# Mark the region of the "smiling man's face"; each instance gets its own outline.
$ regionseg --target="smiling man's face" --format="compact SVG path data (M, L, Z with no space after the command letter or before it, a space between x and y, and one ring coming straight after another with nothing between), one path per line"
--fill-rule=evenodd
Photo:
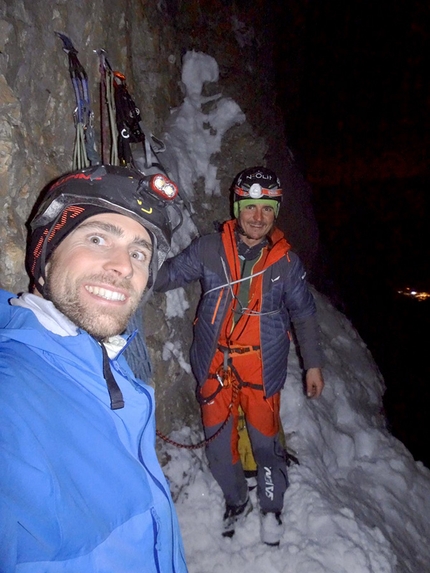
M256 201L255 204L246 205L243 209L240 210L239 219L239 223L244 232L241 238L250 247L254 246L260 243L271 230L274 224L275 218L275 213L273 207L267 205L262 202Z
M151 238L146 229L131 218L115 213L103 213L89 218L66 237L55 250L48 262L45 295L64 314L75 324L96 338L103 340L124 331L131 316L137 307L147 284L152 251Z

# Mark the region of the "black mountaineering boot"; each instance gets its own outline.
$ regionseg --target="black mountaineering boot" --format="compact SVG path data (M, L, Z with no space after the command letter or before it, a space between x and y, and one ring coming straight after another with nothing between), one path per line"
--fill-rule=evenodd
M223 518L223 529L222 536L232 538L235 532L235 528L238 523L243 522L246 517L252 509L252 504L249 496L246 501L242 504L238 506L233 506L226 504L226 509Z

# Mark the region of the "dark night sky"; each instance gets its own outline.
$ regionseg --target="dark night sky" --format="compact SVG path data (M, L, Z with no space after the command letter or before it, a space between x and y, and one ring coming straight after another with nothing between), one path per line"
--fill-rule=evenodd
M392 432L403 441L415 456L430 466L430 449L424 438L429 434L430 366L426 359L430 341L430 302L416 302L397 295L395 290L408 284L430 291L430 232L428 223L430 170L427 157L430 138L430 91L429 87L430 51L430 11L428 3L409 0L376 2L353 0L344 4L328 0L324 2L292 1L278 11L277 48L279 103L285 111L286 132L293 150L313 187L314 201L323 247L325 268L343 302L345 311L371 350L384 376L387 387L385 405Z

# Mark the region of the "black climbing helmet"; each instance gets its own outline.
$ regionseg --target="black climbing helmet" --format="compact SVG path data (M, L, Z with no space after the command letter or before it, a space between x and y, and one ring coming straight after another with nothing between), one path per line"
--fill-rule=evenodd
M271 170L265 167L259 166L245 169L236 176L233 185L233 206L234 216L238 219L240 212L240 207L249 204L253 203L257 200L262 201L274 207L275 216L278 216L280 205L282 198L282 191L280 181L277 175ZM247 203L240 203L245 201Z
M34 215L29 222L29 237L26 260L27 270L34 286L40 290L39 278L45 279L45 266L54 249L68 234L89 217L99 213L110 212L121 214L132 218L145 227L152 239L153 253L150 268L150 285L154 282L158 270L164 261L170 249L171 237L174 230L168 205L177 196L177 186L162 173L147 175L128 168L109 165L97 165L92 167L66 174L53 182L47 189Z

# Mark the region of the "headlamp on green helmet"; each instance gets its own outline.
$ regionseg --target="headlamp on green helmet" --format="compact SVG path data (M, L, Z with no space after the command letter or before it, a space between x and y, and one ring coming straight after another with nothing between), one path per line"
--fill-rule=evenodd
M246 169L238 174L235 179L233 187L234 194L233 203L233 210L235 218L239 218L240 210L244 207L253 204L265 204L273 207L276 217L278 216L282 197L282 191L279 179L275 173L269 169L261 166Z

